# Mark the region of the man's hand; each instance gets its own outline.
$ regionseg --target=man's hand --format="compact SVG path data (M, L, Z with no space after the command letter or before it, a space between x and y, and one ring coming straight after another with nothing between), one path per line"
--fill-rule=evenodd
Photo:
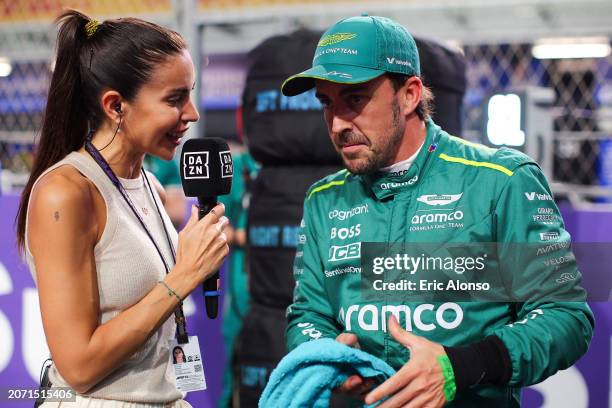
M410 360L394 375L367 395L364 401L368 404L372 404L386 397L391 397L377 408L405 407L410 408L438 408L443 406L446 401L443 389L444 381L442 370L437 358L446 354L444 348L439 344L430 341L422 337L417 336L402 329L393 315L389 319L389 331L393 338L410 350Z
M345 393L361 400L365 399L365 394L371 389L374 383L372 379L364 379L358 375L352 375L346 379L344 383L339 387L335 389L336 392ZM336 341L351 347L359 347L357 336L351 333L342 333L336 337Z

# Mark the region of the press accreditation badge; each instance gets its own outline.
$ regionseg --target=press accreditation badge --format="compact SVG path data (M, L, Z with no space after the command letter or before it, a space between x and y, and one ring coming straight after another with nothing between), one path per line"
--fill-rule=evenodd
M204 390L207 388L203 367L203 363L197 336L189 336L189 342L184 344L178 344L177 340L173 339L169 341L170 351L170 362L173 366L177 388L182 392L186 392Z

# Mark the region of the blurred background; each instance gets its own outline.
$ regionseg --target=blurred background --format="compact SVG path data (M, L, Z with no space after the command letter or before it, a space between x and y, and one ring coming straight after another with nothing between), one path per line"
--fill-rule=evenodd
M203 118L191 128L189 137L215 136L231 140L233 151L245 156L238 173L239 190L232 199L238 209L233 221L237 231L234 255L240 255L238 266L226 265L226 320L237 323L221 332L221 322L204 318L202 298L191 296L186 308L190 326L200 333L208 390L188 396L194 406L251 406L221 378L226 374L245 387L265 385L271 363L240 365L240 357L222 357L239 346L234 346L253 286L249 291L246 272L251 266L242 251L262 247L263 227L249 228L249 195L260 168L263 178L267 163L249 156L253 116L242 115L242 102L254 102L256 114L265 111L261 91L251 101L245 88L254 57L248 53L265 40L301 30L322 31L339 19L364 12L393 18L404 25L417 39L432 41L461 61L458 76L432 70L424 79L439 83L439 92L459 95L453 109L456 117L454 133L466 139L491 145L510 145L534 157L545 171L575 242L600 244L601 253L611 253L604 244L612 242L612 0L461 0L346 1L333 0L0 0L0 388L32 387L37 384L41 362L48 356L40 321L36 291L27 269L21 264L14 243L14 220L20 190L27 180L42 119L53 60L55 32L53 21L64 7L76 8L98 19L135 16L173 28L187 39L199 77L194 95ZM589 351L578 364L525 391L525 407L612 407L612 329L612 305L604 297L590 303L597 316L596 333ZM278 47L277 60L295 59L296 50L286 45ZM319 106L307 103L296 110L319 111ZM301 53L306 60L311 60L312 47ZM232 303L240 310L228 317L228 309ZM282 337L282 330L276 326L271 331ZM609 263L603 274L612 275Z

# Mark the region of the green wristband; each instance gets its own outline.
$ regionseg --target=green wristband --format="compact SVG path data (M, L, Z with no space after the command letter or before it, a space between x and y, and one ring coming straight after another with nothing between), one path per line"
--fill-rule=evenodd
M447 355L442 355L437 357L437 360L442 370L444 381L443 391L447 402L454 400L456 393L456 385L455 381L454 372L450 360Z

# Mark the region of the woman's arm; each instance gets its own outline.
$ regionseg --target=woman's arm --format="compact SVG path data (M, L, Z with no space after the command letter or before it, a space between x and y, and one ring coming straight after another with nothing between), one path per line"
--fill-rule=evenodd
M173 296L169 296L163 285L157 285L137 303L104 324L98 325L100 311L94 255L94 248L100 229L94 215L94 187L81 176L71 176L63 172L52 172L40 181L32 195L29 213L28 235L30 248L35 261L42 319L47 341L57 368L67 382L79 393L84 393L110 373L142 346L146 340L172 313L179 301ZM166 283L184 298L202 281L218 268L229 250L221 230L228 221L211 214L198 222L197 211L193 211L189 223L179 235L177 264L165 278ZM223 208L219 206L214 210L220 217L223 213Z

